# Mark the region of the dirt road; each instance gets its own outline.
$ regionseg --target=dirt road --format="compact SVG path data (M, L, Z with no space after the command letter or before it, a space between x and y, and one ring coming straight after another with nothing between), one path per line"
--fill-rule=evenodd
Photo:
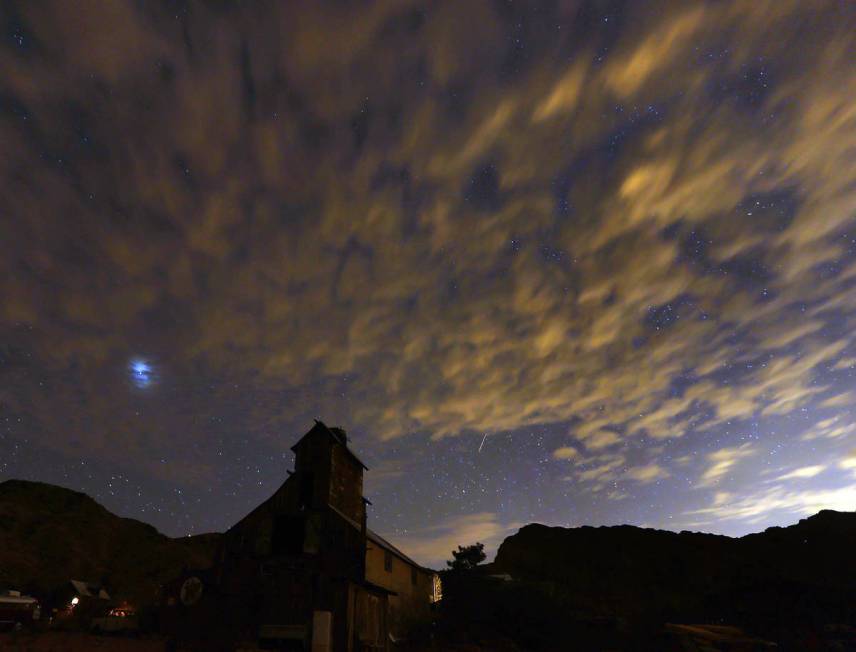
M164 644L162 640L150 639L139 639L103 636L96 636L80 633L58 632L32 633L23 633L16 635L8 633L0 634L0 652L89 652L93 651L108 652L164 652Z

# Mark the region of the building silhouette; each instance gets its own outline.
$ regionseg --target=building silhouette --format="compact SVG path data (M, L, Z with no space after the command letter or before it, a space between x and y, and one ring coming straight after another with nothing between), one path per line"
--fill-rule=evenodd
M284 649L330 651L387 650L390 642L390 599L394 600L393 619L400 624L408 618L428 614L434 594L434 572L424 568L367 528L366 500L363 495L363 475L367 468L349 447L345 430L318 422L294 445L295 467L278 491L226 531L213 568L200 572L189 571L165 588L164 629L183 645L205 649L233 649L237 645L266 645ZM376 572L375 550L396 558L398 569L389 561L382 573ZM367 580L367 559L373 570Z

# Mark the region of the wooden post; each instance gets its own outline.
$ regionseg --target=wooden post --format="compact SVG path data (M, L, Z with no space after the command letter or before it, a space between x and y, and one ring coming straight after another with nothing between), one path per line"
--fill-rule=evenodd
M312 637L311 652L332 652L332 612L317 610L313 612Z

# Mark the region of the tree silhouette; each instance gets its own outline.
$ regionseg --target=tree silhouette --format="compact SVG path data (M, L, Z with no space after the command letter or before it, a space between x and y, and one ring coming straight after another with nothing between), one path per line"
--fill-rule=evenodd
M452 550L453 559L446 562L449 568L453 570L468 570L473 568L486 559L486 555L484 552L484 544L479 542L468 546L458 546L457 551Z

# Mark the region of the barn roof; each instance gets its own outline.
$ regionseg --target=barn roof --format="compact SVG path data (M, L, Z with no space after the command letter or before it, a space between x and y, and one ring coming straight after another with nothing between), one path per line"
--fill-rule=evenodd
M412 559L390 542L372 530L367 527L366 535L368 540L372 541L382 548L388 550L409 564L429 573L433 573L434 571L423 566Z

